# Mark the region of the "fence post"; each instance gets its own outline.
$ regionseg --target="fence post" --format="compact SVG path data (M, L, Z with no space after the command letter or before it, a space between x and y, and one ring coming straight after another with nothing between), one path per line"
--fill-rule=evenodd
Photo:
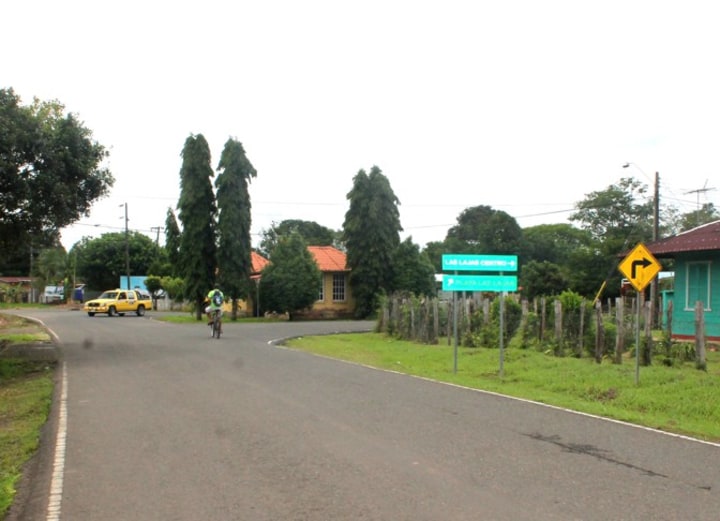
M643 365L647 366L651 365L652 361L653 342L652 335L652 304L650 301L646 301L644 307L644 318L645 322L644 326L645 336L645 340L643 344Z
M580 316L579 333L577 349L577 357L581 358L583 353L584 347L584 318L585 312L586 302L583 298L580 305Z
M625 345L624 309L624 297L616 297L616 337L614 359L614 364L622 364L622 355L624 351Z
M696 362L696 367L700 369L706 369L705 334L704 305L702 301L697 301L695 305L695 340Z
M602 305L599 300L596 304L596 327L595 350L595 360L597 363L601 363L604 350L605 332L603 320L602 315Z

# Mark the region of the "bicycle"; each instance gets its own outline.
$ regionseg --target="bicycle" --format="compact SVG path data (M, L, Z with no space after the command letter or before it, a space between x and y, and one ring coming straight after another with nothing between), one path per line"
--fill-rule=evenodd
M211 337L219 339L221 335L222 331L222 325L221 312L219 309L213 311L211 327Z

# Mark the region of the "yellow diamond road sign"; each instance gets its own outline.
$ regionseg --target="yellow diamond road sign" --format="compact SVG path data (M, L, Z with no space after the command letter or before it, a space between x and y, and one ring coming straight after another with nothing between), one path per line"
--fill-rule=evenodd
M620 264L619 269L630 282L637 291L643 291L648 284L655 278L661 269L661 265L657 260L642 243L639 243L625 258Z

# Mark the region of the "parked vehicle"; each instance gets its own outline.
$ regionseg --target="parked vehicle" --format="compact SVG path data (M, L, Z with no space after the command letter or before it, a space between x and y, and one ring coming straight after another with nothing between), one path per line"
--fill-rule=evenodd
M46 304L61 303L65 300L64 291L64 286L45 286L44 290L41 296L41 302Z
M148 293L138 290L132 290L116 289L103 292L97 299L90 300L85 303L83 308L91 318L98 313L105 313L111 317L115 315L123 316L128 312L133 312L142 317L148 309L152 309L152 299Z

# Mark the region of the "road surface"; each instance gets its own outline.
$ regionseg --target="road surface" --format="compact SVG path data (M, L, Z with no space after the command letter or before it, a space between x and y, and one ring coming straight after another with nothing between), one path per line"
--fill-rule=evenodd
M298 335L364 329L373 325L361 322L226 324L223 339L210 339L207 325L174 325L144 317L89 317L77 311L31 311L57 333L61 342L65 417L57 398L39 457L35 459L20 495L22 505L12 511L16 519L81 521L138 520L248 520L253 521L368 520L508 520L512 521L579 520L720 520L720 447L522 401L346 363L274 346L270 341Z

